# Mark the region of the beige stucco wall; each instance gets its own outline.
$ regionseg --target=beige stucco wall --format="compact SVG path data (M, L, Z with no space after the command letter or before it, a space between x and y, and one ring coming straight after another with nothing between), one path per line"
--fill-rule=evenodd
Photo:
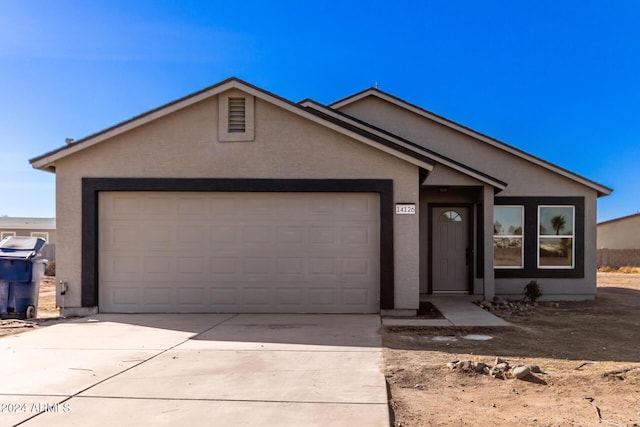
M368 97L343 107L342 111L403 137L472 168L508 183L507 188L498 195L503 196L565 196L570 194L586 192L584 186L570 179L559 175L523 159L445 126L408 111L375 97Z
M595 191L575 181L498 148L375 97L367 97L340 109L342 111L394 133L452 159L507 183L507 188L499 193L495 197L539 197L558 196L585 197L585 233L584 237L585 259L584 277L577 279L536 279L543 288L546 299L585 299L594 297L596 289L596 211L597 195ZM473 186L482 184L456 171L437 165L433 172L424 182L424 186ZM529 279L495 279L495 294L518 298ZM478 292L484 285L485 291L491 291L491 277L485 277L484 281L474 280L474 292ZM438 202L443 198L436 193L421 202L423 210L432 201ZM492 222L492 206L485 213L485 229L491 230ZM485 255L491 249L488 238L485 242ZM485 274L490 271L490 264L485 264ZM468 202L477 202L474 197L470 197ZM451 193L444 198L457 197ZM425 231L421 230L424 242ZM422 263L423 273L425 264L423 259ZM423 257L426 252L423 245ZM422 288L426 285L423 279Z
M58 236L57 265L57 279L66 282L69 288L65 302L68 307L80 307L81 253L81 177L228 178L343 178L394 179L394 200L405 202L418 202L418 171L417 167L257 98L255 100L255 140L250 142L218 142L218 97L212 97L145 125L76 153L57 162L56 171ZM397 215L394 222L395 304L398 309L414 309L418 307L419 281L419 262L418 215Z
M637 215L597 225L597 249L640 249L640 215Z

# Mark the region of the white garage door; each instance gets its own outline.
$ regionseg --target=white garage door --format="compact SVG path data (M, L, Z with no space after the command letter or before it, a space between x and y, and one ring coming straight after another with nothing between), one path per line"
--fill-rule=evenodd
M379 199L376 193L220 193L166 192L102 192L99 197L99 307L102 312L244 312L371 313L379 311Z

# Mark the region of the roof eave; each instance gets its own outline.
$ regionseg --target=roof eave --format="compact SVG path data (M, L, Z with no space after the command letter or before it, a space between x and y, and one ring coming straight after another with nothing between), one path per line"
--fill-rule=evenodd
M232 77L219 83L129 119L70 144L29 160L34 168L44 170L55 173L55 165L58 160L121 134L213 96L217 95L231 89L238 89L310 120L337 131L345 135L365 143L427 170L432 170L434 165L428 162L382 146L379 142L328 121L308 111L302 106L236 78Z
M552 163L519 149L501 141L429 111L395 96L375 88L369 88L328 105L332 108L338 109L344 106L351 104L369 96L374 96L379 98L450 128L496 147L556 173L579 183L596 191L598 198L612 194L612 189Z

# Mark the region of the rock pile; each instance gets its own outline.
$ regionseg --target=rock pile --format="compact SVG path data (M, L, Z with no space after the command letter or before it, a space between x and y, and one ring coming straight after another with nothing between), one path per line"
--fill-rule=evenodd
M490 301L486 300L474 302L480 307L492 313L497 314L511 315L514 314L523 314L534 309L537 305L537 303L528 302L520 300L516 301L509 301L497 296Z
M492 367L484 362L475 362L468 360L463 361L459 360L448 362L446 365L449 369L461 372L474 372L491 376L498 379L504 379L509 378L522 379L528 376L532 373L543 373L538 365L511 365L506 361L497 356Z

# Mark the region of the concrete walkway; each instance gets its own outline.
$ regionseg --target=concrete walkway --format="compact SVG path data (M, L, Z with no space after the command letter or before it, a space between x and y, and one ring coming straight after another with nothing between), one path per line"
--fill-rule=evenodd
M428 297L427 301L431 302L440 312L446 319L393 318L383 318L382 322L384 326L451 326L484 327L510 326L510 323L486 311L474 304L468 296L445 296L436 295Z
M49 426L87 425L98 426L135 425L144 426L173 425L260 426L389 426L389 420L379 327L381 318L376 315L235 315L211 314L189 315L101 315L55 325L23 334L0 339L0 425Z

